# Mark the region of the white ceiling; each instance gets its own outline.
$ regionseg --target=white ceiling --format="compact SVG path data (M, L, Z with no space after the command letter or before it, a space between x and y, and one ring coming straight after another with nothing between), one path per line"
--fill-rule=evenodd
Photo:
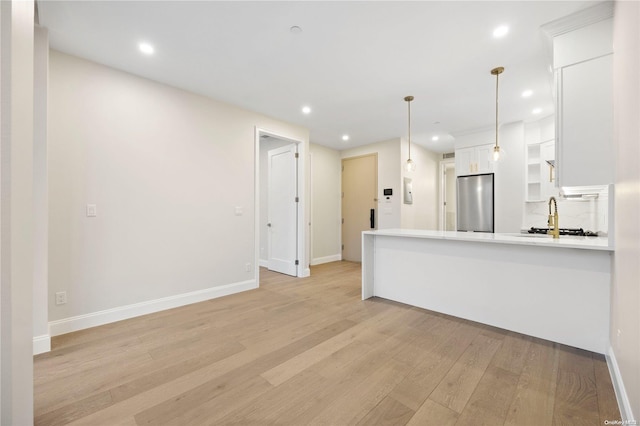
M588 1L389 1L324 2L166 1L65 1L38 1L40 25L49 28L52 48L309 128L312 142L339 150L396 137L407 137L407 105L402 98L412 94L412 141L435 151L444 152L452 150L453 135L493 126L495 118L495 79L489 71L498 65L506 68L500 79L500 114L502 123L534 119L553 113L549 53L539 26L597 3ZM154 44L157 53L144 57L136 47L141 40ZM505 38L494 39L492 29L505 23L511 29ZM535 91L527 100L520 95L525 88ZM302 115L302 105L311 105L312 114ZM290 26L302 27L301 34L291 34ZM539 116L532 115L532 108L543 108ZM351 136L347 143L340 138L345 132ZM436 134L441 137L437 143L430 139Z

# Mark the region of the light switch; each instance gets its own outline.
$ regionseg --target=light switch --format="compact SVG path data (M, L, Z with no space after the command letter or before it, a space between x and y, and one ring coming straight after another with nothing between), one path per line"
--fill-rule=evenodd
M97 215L97 205L95 204L87 204L86 207L86 213L87 217L96 217Z
M236 206L235 209L235 214L236 216L240 216L243 215L243 208L239 206Z

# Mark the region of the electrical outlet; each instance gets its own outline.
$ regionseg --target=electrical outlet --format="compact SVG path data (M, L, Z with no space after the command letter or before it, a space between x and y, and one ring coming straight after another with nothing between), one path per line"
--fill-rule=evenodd
M252 270L252 264L250 263L246 263L245 268L246 272L251 272Z
M66 292L62 291L64 292L56 292L55 295L55 301L56 305L60 305L68 303L67 302L67 296Z

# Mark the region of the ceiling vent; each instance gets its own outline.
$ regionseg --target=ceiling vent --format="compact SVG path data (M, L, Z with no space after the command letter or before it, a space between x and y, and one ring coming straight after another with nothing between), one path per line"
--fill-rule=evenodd
M443 155L443 159L455 158L455 153L453 152L449 152L451 153L444 153Z

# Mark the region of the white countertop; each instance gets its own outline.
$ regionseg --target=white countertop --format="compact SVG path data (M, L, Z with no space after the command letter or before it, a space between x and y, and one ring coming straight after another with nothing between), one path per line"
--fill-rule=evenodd
M521 245L580 249L610 251L614 251L614 248L609 246L609 241L607 237L560 236L558 239L553 239L551 235L535 234L524 234L516 233L508 234L472 232L440 231L408 229L383 229L385 230L367 231L363 232L363 234L382 236L435 239L476 242Z

